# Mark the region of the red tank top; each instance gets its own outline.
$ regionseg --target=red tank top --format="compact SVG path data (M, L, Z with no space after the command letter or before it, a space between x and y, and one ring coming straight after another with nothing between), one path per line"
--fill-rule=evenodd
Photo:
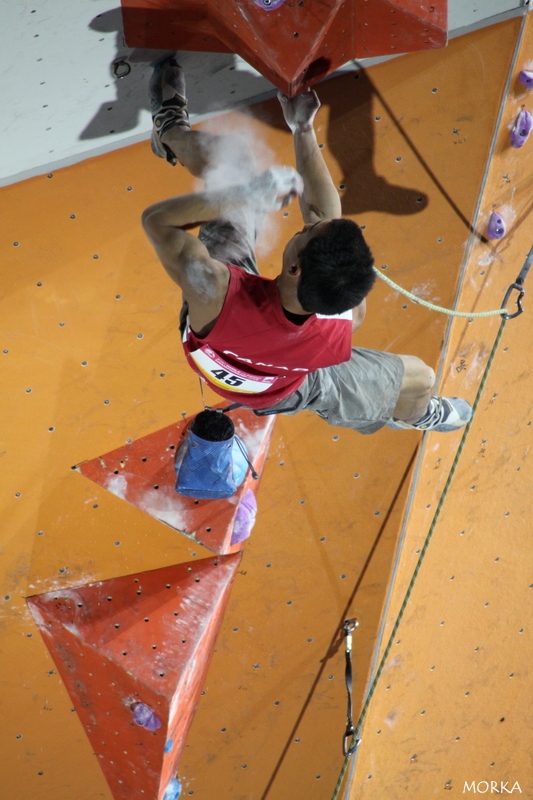
M183 345L188 362L194 371L209 384L216 393L229 400L257 409L265 408L285 398L297 389L309 372L349 360L351 353L352 311L332 316L313 314L301 325L294 324L284 314L275 281L249 272L229 264L230 276L227 294L220 314L211 332L204 338L197 337L191 329L188 322L183 336Z

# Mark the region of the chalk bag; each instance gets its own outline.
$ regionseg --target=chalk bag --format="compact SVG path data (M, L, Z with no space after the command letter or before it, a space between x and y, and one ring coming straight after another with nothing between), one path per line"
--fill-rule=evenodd
M221 411L205 410L197 415L189 427L185 441L180 445L176 457L175 465L177 477L176 490L178 494L199 499L218 499L231 497L243 481L250 463L244 442L236 435L233 420Z

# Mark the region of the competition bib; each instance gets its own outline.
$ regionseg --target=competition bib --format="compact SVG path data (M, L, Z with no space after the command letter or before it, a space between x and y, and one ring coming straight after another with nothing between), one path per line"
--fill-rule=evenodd
M278 376L260 376L250 374L229 364L216 352L207 344L194 351L187 352L201 372L209 382L221 388L235 392L256 394L266 391L274 384ZM187 342L189 326L187 325L183 338Z
M259 376L249 374L230 365L222 359L220 355L211 349L207 344L201 348L189 353L194 362L210 383L236 392L257 394L270 388L276 380L276 376Z

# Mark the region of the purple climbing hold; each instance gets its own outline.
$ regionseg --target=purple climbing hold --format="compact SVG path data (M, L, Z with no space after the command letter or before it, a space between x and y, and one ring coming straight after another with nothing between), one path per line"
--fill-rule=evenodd
M142 703L137 703L133 711L133 719L136 724L143 727L148 730L153 731L159 729L162 725L162 723L152 710L146 705Z
M527 88L533 89L533 72L525 70L522 70L519 74L519 81Z
M513 147L518 148L522 147L529 137L533 124L533 116L525 109L520 112L514 125L511 131L511 142Z
M231 545L237 544L249 537L255 521L257 509L257 502L253 492L250 488L245 494L238 508L235 518L231 541Z
M286 2L286 0L253 0L254 4L262 8L263 10L270 11L276 10Z
M497 212L493 212L490 218L488 225L487 234L490 239L501 239L505 235L506 229L505 223L502 217Z

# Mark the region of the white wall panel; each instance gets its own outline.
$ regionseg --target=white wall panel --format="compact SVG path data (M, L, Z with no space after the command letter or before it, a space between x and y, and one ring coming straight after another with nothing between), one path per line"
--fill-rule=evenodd
M11 0L0 4L0 29L6 32L0 54L0 92L3 110L0 120L0 185L65 164L149 137L151 126L147 94L151 63L166 51L130 49L123 45L120 7L113 7L108 0ZM227 109L273 90L273 86L242 60L228 54L185 53L179 56L188 77L193 121ZM128 76L120 80L113 76L112 64L119 57L126 57L133 68Z
M163 51L128 49L123 44L120 8L107 0L4 0L0 5L0 30L4 33L0 56L0 94L3 112L0 118L0 186L150 137L151 125L146 96L151 64ZM180 58L187 75L193 121L260 99L274 90L273 86L239 58L226 54L182 53ZM450 0L450 30L480 23L496 15L521 9L525 0ZM112 65L120 57L127 58L132 68L130 74L120 81L113 76Z
M449 30L453 30L478 23L490 18L512 10L518 9L527 4L521 0L449 0L449 13L448 18Z

